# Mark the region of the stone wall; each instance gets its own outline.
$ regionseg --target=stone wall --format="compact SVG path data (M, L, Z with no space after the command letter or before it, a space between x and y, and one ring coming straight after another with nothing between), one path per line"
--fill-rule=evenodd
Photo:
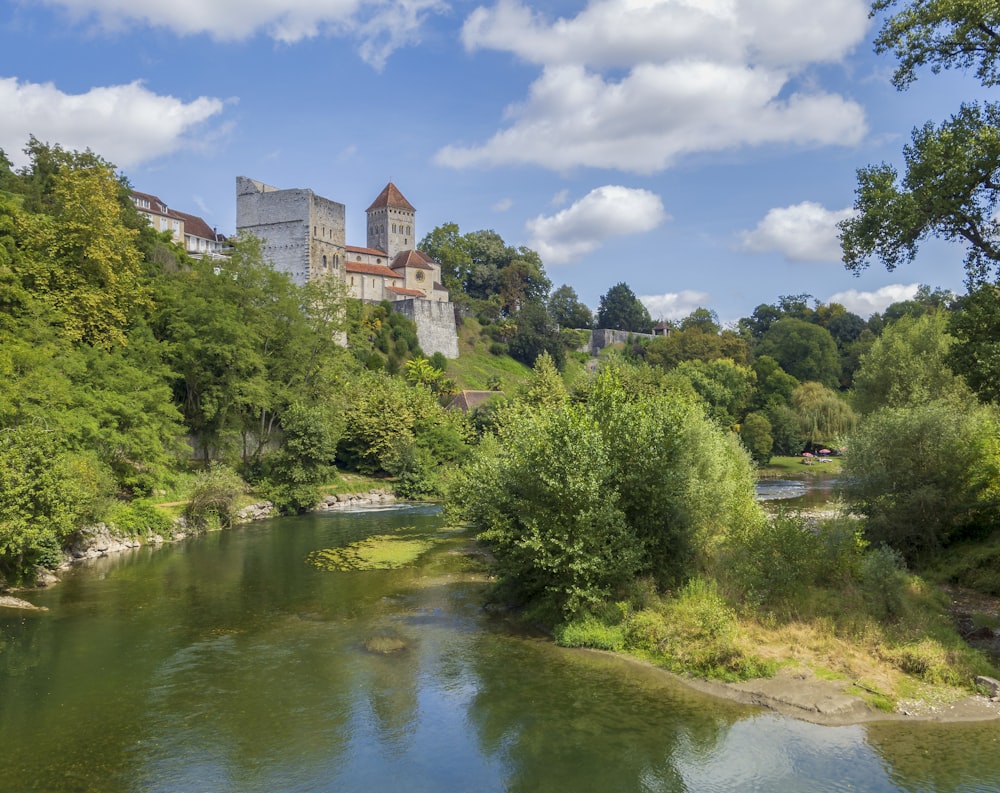
M430 356L437 352L442 353L446 358L455 359L459 357L458 334L455 320L454 305L450 302L440 302L423 299L408 299L393 302L393 309L416 323L419 344L425 355Z
M631 338L654 338L653 334L639 333L619 330L605 329L590 330L590 337L587 343L579 351L587 352L593 356L597 356L601 349L616 343L625 343Z
M342 272L345 250L345 220L346 210L344 205L318 196L309 189L279 189L246 177L237 177L237 232L253 235L262 241L262 252L265 260L271 262L275 269L289 274L295 283L303 285L323 270L323 256L327 257L327 270Z

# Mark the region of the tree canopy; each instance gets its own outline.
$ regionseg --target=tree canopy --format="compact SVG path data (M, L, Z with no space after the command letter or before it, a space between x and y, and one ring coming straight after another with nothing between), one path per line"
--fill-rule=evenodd
M653 323L648 311L627 284L622 281L613 286L601 297L597 317L597 325L601 328L646 333L651 332Z
M967 102L950 119L937 125L930 121L913 131L911 143L904 148L905 172L901 175L886 162L859 170L855 204L856 216L841 222L841 239L846 268L858 272L874 258L890 270L915 258L919 243L933 236L967 245L966 268L971 283L997 279L1000 262L1000 227L996 219L1000 203L1000 104ZM975 0L916 0L903 4L896 0L875 0L873 14L903 6L885 20L876 41L877 52L892 51L899 59L893 82L901 91L916 79L918 68L928 64L932 71L975 68L976 77L986 86L998 84L997 58L1000 39L1000 12L995 3Z

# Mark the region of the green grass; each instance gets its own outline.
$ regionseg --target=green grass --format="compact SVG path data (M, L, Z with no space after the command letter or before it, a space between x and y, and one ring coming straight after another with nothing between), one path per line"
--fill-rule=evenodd
M499 377L503 391L510 393L529 380L531 369L507 356L494 356L489 351L489 346L492 340L484 334L478 321L471 317L465 319L459 330L459 340L460 358L448 361L447 376L454 380L462 390L488 390L487 384L494 375Z
M761 467L760 472L761 477L782 477L793 476L804 477L830 475L838 475L842 469L842 461L840 457L827 457L828 462L815 462L810 465L804 464L802 456L776 456L771 458L768 465Z
M978 542L960 544L947 549L940 557L923 571L926 576L935 582L957 584L987 595L1000 596L1000 531L986 539Z

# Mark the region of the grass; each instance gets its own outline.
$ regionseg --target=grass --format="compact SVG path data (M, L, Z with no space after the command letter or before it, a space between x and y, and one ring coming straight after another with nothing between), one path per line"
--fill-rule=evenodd
M502 391L510 393L528 381L532 369L506 355L497 356L489 353L489 345L492 340L484 333L480 324L475 318L467 317L459 328L459 340L460 358L448 361L447 375L457 383L461 390L489 390L487 385L493 377L499 377Z
M948 549L947 554L934 561L926 568L925 573L931 580L943 584L956 584L987 595L1000 596L1000 531L980 541L960 544Z
M804 464L802 456L776 456L771 458L768 464L760 468L759 473L762 478L776 478L794 476L803 477L833 475L839 474L842 469L842 459L837 457L826 457L827 462L815 462L810 465Z

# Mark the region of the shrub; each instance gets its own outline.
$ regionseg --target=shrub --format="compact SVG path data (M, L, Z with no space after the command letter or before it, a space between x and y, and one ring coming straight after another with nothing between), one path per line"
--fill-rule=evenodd
M230 527L235 520L237 508L237 500L246 490L246 484L232 469L220 464L213 464L210 468L201 474L197 479L184 513L189 526L196 529L205 530Z
M130 503L119 503L108 513L107 522L120 536L137 537L151 534L168 535L172 532L174 524L170 517L159 510L150 502L143 500L137 500Z

